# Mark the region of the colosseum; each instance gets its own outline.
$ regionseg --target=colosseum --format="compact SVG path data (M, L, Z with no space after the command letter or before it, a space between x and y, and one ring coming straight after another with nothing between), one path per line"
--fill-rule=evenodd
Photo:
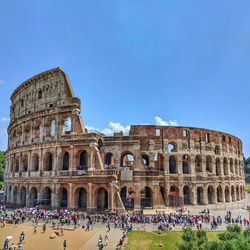
M80 99L74 95L69 79L63 70L59 68L54 68L30 78L17 87L11 96L10 123L8 129L8 139L7 166L5 176L5 198L7 203L14 206L42 206L54 208L65 207L73 209L81 209L89 211L133 209L137 210L149 208L154 209L164 209L170 207L197 206L216 208L240 207L244 205L245 193L245 186L243 166L242 141L235 136L225 133L207 129L177 126L131 125L128 136L120 132L110 136L87 130L80 114Z

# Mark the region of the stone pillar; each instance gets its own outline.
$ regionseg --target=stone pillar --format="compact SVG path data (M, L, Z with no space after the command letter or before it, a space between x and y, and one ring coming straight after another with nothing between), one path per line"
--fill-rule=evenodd
M95 205L94 199L96 199L96 197L94 197L93 190L93 183L88 183L87 196L87 210L90 211L91 211L96 208L96 203Z
M30 205L30 191L28 185L26 188L26 206L29 207Z
M206 185L203 189L203 201L204 205L208 205L208 193L207 190L208 192L208 188Z
M176 161L177 167L177 174L183 174L182 167L182 157L184 156L180 155L176 155L177 163Z
M195 206L196 204L197 206L197 196L196 187L195 186L192 188L190 188L191 204Z
M164 159L163 163L164 167L164 172L165 174L169 174L169 156L166 154L164 154Z
M190 173L191 175L195 175L195 156L192 155L190 158Z
M68 208L72 208L72 209L76 208L74 200L75 196L74 198L73 188L73 184L71 183L67 183L69 184L68 197Z
M110 204L109 210L110 208L112 212L115 208L114 205L114 198L115 192L114 187L115 186L111 185L110 199L110 203L109 206Z
M140 183L138 182L134 184L135 188L134 193L135 191L134 204L134 209L141 209L141 204L140 189Z
M69 170L71 173L74 169L74 148L72 144L70 147L70 161L69 166L70 164L69 168Z
M222 202L224 205L225 201L225 188L226 187L222 186Z

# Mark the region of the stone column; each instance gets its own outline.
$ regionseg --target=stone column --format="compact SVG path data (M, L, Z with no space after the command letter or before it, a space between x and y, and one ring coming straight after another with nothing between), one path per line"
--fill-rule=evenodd
M190 192L191 198L190 196L191 200L191 204L195 206L196 204L197 206L197 196L196 187L195 186L192 188L190 188Z
M163 163L164 167L164 172L165 174L169 174L169 156L166 154L164 154L164 159Z
M70 208L74 209L76 207L74 203L74 197L73 188L73 184L71 183L69 183L69 187L68 198L68 208Z
M204 205L208 205L208 191L207 193L208 188L206 185L203 189L203 201Z
M135 194L134 201L134 209L141 209L141 204L140 189L140 183L138 182L134 184L135 190L134 189Z
M74 148L72 144L70 147L70 161L69 166L70 164L69 168L70 174L74 169Z
M29 207L30 205L30 193L29 186L27 186L26 189L26 206Z
M90 211L91 211L96 208L96 203L95 205L94 199L97 197L94 197L93 190L93 183L88 183L87 198L87 210Z

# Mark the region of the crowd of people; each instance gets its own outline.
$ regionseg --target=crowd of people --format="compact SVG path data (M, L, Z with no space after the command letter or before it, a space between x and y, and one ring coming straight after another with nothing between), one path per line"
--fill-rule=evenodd
M244 227L248 227L250 222L249 218L243 217L239 214L233 218L231 211L228 211L225 216L215 215L210 214L209 209L204 210L197 214L192 214L188 211L183 211L183 209L179 209L171 213L158 213L147 215L142 213L128 212L118 212L99 214L88 214L82 211L73 211L65 209L57 210L39 209L38 207L10 210L3 206L0 209L0 218L3 228L8 223L16 225L16 226L22 223L29 223L34 225L34 233L37 232L39 224L42 225L42 232L45 233L47 226L51 227L55 230L57 230L60 236L64 236L64 227L68 225L75 229L80 228L86 231L93 230L96 225L105 225L107 229L105 237L99 236L97 244L98 248L102 249L109 244L110 240L109 239L108 234L112 228L121 230L121 237L117 244L117 249L121 248L128 232L132 231L134 227L141 228L151 227L152 230L156 229L161 231L168 230L181 230L185 227L190 226L202 229L206 225L207 230L209 225L211 230L216 230L224 223L229 224L236 223ZM8 239L5 240L3 249L22 249L22 243L25 236L24 232L21 232L18 244L16 248L9 247L8 243L9 243ZM63 249L67 250L67 242L66 239L63 243Z

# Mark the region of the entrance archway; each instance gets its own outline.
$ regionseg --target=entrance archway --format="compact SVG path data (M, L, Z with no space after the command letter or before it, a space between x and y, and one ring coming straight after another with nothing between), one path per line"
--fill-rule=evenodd
M173 186L171 186L169 194L169 205L174 207L177 206L182 205L180 204L179 195L179 189L177 187Z
M144 208L152 208L152 192L150 188L146 186L147 187L144 187L141 191L141 206L142 210Z
M66 188L61 188L60 190L59 197L60 203L60 207L67 207L68 201L68 193Z
M34 187L32 187L30 191L30 206L33 207L37 206L37 189Z
M20 191L20 205L23 207L27 206L26 205L26 188L24 187L22 187Z
M127 187L123 187L120 192L121 197L123 204L126 210L127 209L134 209L134 196L135 194L132 188L125 186Z
M81 187L82 188L79 188L76 192L76 200L78 208L81 208L85 210L87 209L87 193L86 189Z
M38 202L42 205L51 206L51 189L49 187L45 187L42 192L42 198L40 202Z
M97 194L97 210L102 211L108 209L108 192L105 188L101 187L103 188L99 188Z
M197 203L198 205L202 205L204 203L203 200L203 188L202 187L198 187L197 190Z
M186 186L183 188L184 202L185 206L186 204L190 204L191 203L190 198L190 190L188 186Z

